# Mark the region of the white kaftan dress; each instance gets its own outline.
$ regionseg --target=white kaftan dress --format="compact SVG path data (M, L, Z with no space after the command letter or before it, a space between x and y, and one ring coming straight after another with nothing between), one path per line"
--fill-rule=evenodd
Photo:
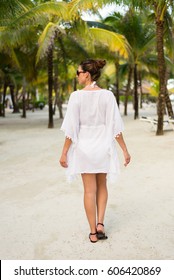
M61 127L64 132L66 137L71 139L72 143L68 152L67 160L68 166L66 173L68 181L72 181L76 176L77 174L88 173L107 173L107 179L112 182L114 182L119 172L119 162L116 149L115 137L123 131L123 124L115 98L111 91L104 89L98 90L80 90L73 92L70 96L66 114Z

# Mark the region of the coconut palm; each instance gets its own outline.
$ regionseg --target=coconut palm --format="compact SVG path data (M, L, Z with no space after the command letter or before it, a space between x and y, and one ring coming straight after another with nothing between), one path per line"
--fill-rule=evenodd
M14 30L13 28L5 27L0 33L0 50L5 56L9 58L8 67L10 67L13 77L16 82L10 84L10 88L12 96L13 106L13 112L19 112L18 107L16 103L17 97L13 97L14 93L18 94L17 85L20 80L21 87L23 87L23 104L25 101L25 93L26 83L31 83L35 80L37 76L37 72L35 63L37 46L37 33L35 28L27 26L22 27L22 28ZM23 117L26 117L25 105L23 107ZM16 84L16 92L14 90ZM32 38L32 40L29 39Z
M35 7L29 11L25 13L15 21L15 25L20 26L18 33L20 33L22 29L19 23L27 23L26 27L31 22L35 22L36 25L40 24L40 29L35 30L36 33L40 35L38 40L39 46L37 54L37 58L36 62L37 64L42 61L44 57L47 57L48 73L48 79L49 101L49 122L48 127L53 127L52 93L53 87L53 59L55 57L55 53L63 53L64 63L68 55L72 53L72 49L76 47L76 55L74 55L74 60L78 56L80 58L79 54L83 52L85 55L87 54L83 47L76 41L76 39L73 40L72 34L68 34L68 36L63 36L66 34L65 29L67 27L62 25L62 20L58 18L62 15L60 9L62 6L62 2L58 10L58 3L54 6L53 3L46 3L39 6L40 7ZM26 44L25 40L26 36L26 33L16 36L20 44ZM65 56L64 42L66 44L65 40L71 42L71 50L67 51ZM56 65L55 63L54 70L55 73L54 78L54 88L57 95L57 82L55 82L57 79L56 74L57 72ZM38 17L42 14L42 21ZM14 22L11 26L12 31L13 30ZM60 116L62 116L61 112L59 107ZM49 11L45 16L45 11ZM65 13L65 17L67 17L67 13ZM48 16L52 14L55 16ZM72 60L72 54L71 56L71 62ZM37 18L35 17L37 13ZM16 31L14 34L16 35ZM65 12L65 5L64 10ZM77 65L77 58L76 63ZM50 4L50 6L47 5Z
M16 101L14 90L15 86L15 80L14 75L16 72L16 65L12 59L11 60L11 56L6 53L2 52L2 49L0 52L0 56L1 74L1 81L3 90L1 101L1 114L4 118L5 116L5 102L7 89L9 88L13 105L13 113L18 113L19 111L18 105ZM17 60L16 58L15 61ZM1 48L1 44L0 46Z
M154 22L156 26L156 46L158 58L158 66L159 84L158 109L158 122L156 135L163 135L163 123L165 107L165 100L167 100L167 105L170 105L170 104L167 91L166 82L166 66L164 50L164 41L165 27L165 23L167 12L167 11L170 12L174 8L174 4L173 0L133 0L127 1L127 0L118 1L121 2L119 3L132 4L133 6L147 11L147 7L153 11L154 11ZM173 115L173 111L171 105L169 110L169 111L171 115ZM108 3L112 3L116 1L108 0Z
M155 16L156 24L156 30L157 46L158 60L159 80L159 87L158 108L158 118L157 135L162 135L163 133L163 120L165 109L165 100L167 100L169 106L170 104L167 91L166 80L166 66L164 50L164 39L165 23L165 19L167 10L168 9L170 4L170 8L174 7L173 2L174 1L169 1L165 0L167 1L159 1L159 3L156 2L158 1L150 1L153 2L148 4L154 5ZM171 107L170 105L170 115L173 115L172 105Z
M18 104L16 103L15 90L16 80L15 82L16 73L19 78L19 69L20 67L18 59L16 55L17 46L18 44L17 39L18 35L16 31L16 30L12 32L8 28L7 26L18 16L22 13L28 11L33 5L32 1L28 0L21 1L19 0L12 0L8 1L1 1L0 4L0 52L2 55L6 60L6 64L4 72L4 83L3 98L5 101L5 96L7 88L8 87L10 88L11 96L13 104L13 111L14 113L19 112ZM4 100L3 102L3 114L5 117ZM15 41L14 43L14 38L16 35ZM1 67L3 70L3 67L1 63Z
M138 83L140 72L147 59L152 48L154 43L154 39L155 35L151 24L145 23L142 13L137 13L134 9L130 8L126 14L122 16L119 14L117 12L105 19L105 23L107 23L110 25L117 31L119 30L127 39L132 49L132 60L128 62L128 80L127 89L129 93L130 84L131 80L130 79L132 75L134 84L134 107L135 111L134 118L138 118L139 113L138 106L139 102L138 101ZM125 99L127 101L127 94ZM125 114L127 110L125 107ZM125 102L126 108L127 106ZM133 76L132 74L133 71Z
M165 99L169 100L167 96L168 95L167 91L166 80L166 64L165 60L164 43L164 42L165 20L167 11L167 9L171 9L174 8L174 4L173 1L169 0L161 0L157 1L153 0L148 0L144 1L138 1L142 6L142 8L144 4L148 5L153 9L155 14L156 32L157 48L158 60L159 82L159 87L158 106L158 110L157 108L158 116L157 135L162 135L163 133L163 121L165 109ZM137 1L135 1L135 4L138 5ZM168 104L170 104L169 101ZM172 114L173 116L173 111Z
M5 1L7 0L4 0L0 1L0 26L3 26L8 24L12 21L10 20L14 20L14 17L16 17L20 15L21 13L25 12L30 9L33 5L32 1L30 0L11 0Z
M12 23L12 27L18 25L19 27L25 23L25 25L35 24L40 25L40 29L38 33L40 34L39 39L39 46L36 63L41 59L47 55L48 90L49 102L48 100L49 106L49 116L48 127L51 128L54 126L53 121L53 109L52 105L53 101L53 62L54 42L60 33L65 33L64 29L61 27L63 19L67 18L68 13L66 5L68 5L64 2L56 2L54 3L49 1L49 2L39 4L35 6L25 13L24 13L19 17Z

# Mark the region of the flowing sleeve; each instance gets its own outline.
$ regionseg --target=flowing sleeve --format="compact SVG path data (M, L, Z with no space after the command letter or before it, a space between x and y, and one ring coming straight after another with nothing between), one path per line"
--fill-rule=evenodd
M67 110L62 124L60 129L65 132L65 137L66 137L72 140L73 143L76 143L78 137L79 129L79 109L77 96L76 92L73 92L70 96L68 103Z
M120 113L115 97L112 92L109 92L109 96L106 111L106 125L108 130L108 134L113 140L116 136L117 137L123 132L124 128L124 126Z

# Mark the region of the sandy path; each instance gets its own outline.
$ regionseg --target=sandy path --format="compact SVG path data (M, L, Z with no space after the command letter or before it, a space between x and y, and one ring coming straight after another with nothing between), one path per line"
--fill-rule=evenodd
M150 130L150 125L138 120L134 121L131 113L127 118L123 117L126 129L124 135L132 157L132 164L126 168L122 167L122 171L117 185L109 185L109 198L105 224L106 229L109 239L95 244L90 243L88 237L89 230L83 207L83 191L80 179L71 185L66 182L63 168L59 166L58 161L63 142L64 136L59 130L61 121L55 116L55 129L47 129L47 109L33 113L29 111L26 121L18 116L14 116L8 111L6 119L0 118L0 218L0 259L7 259L99 259L174 259L174 151L174 132L168 127L164 136L157 137L154 132ZM155 114L155 108L149 107L140 111L140 115L150 115ZM123 159L119 149L121 164Z

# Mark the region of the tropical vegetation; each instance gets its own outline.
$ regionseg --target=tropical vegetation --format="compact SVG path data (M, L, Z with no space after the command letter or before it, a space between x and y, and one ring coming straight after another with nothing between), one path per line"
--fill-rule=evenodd
M85 0L60 1L52 0L8 0L10 1L0 0L0 116L5 117L7 93L11 95L13 113L19 113L22 109L22 117L27 118L27 109L42 108L48 103L48 128L54 128L54 113L58 109L60 118L63 118L62 105L69 97L70 92L77 88L76 79L76 69L80 61L89 57L97 58L101 57L107 60L107 65L100 81L101 85L113 91L118 104L124 101L124 115L128 114L127 103L133 101L134 111L134 119L139 118L139 109L142 105L143 99L147 97L147 92L143 92L143 83L151 85L148 92L155 99L157 106L158 123L156 134L162 136L164 116L167 110L169 117L173 117L173 111L167 88L167 80L173 78L174 72L173 65L174 55L173 42L174 26L173 21L174 3L170 0L99 0L95 1ZM113 5L113 10L106 18L101 16L99 8L105 7L108 3ZM97 15L98 19L91 21L82 19L85 11L91 15ZM126 8L123 13L117 8L122 5Z

